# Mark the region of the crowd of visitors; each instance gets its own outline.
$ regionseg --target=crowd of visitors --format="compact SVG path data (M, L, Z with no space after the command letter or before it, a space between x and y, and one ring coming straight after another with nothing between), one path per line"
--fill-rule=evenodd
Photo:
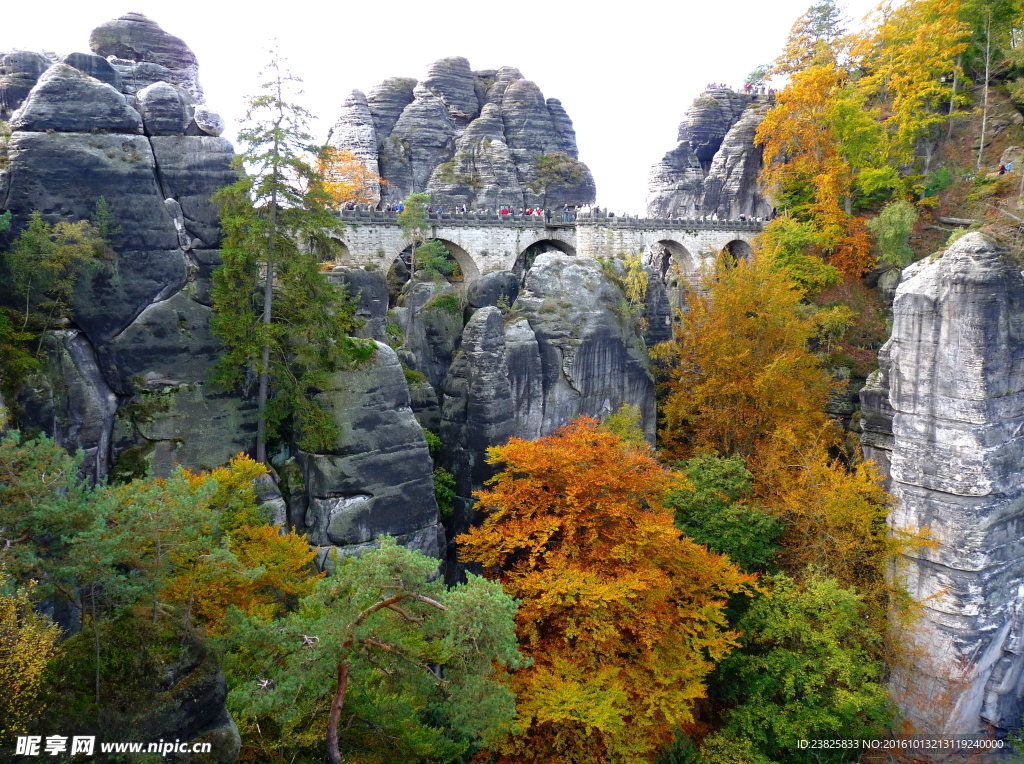
M427 213L447 214L451 213L464 214L472 212L478 215L517 216L533 216L543 218L546 223L570 223L580 217L587 218L597 216L611 218L620 217L625 218L636 217L625 212L619 213L590 204L576 205L564 204L560 210L541 207L502 205L494 209L484 208L470 208L465 204L446 207L427 206ZM689 210L681 214L668 214L665 218L676 220L701 220L707 222L715 222L721 220L737 220L741 222L767 222L775 217L774 210L769 216L752 216L742 213L735 217L720 217L715 211L704 215L697 211ZM393 203L379 204L371 208L380 211L397 213L404 211L404 203ZM344 211L370 210L372 205L358 205L350 201L343 206ZM1012 170L1012 165L1000 165L1000 173Z
M758 81L753 83L745 83L742 87L742 91L748 95L765 95L774 96L778 91L774 88L770 88L762 81ZM723 83L708 83L705 88L706 91L725 89L736 92L736 90L730 86Z

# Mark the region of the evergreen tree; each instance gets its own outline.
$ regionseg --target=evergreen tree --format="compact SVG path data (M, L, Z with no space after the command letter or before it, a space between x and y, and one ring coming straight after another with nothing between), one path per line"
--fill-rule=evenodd
M312 399L310 394L325 387L330 374L352 361L369 358L373 348L352 340L347 333L355 328L354 307L342 288L328 282L319 271L319 256L337 247L330 235L340 230L340 222L331 210L333 202L316 167L320 150L312 145L307 128L310 113L289 99L297 78L286 71L282 58L273 50L262 88L264 92L249 100L246 127L238 134L243 150L237 161L249 174L218 193L224 237L222 248L223 265L215 272L213 295L215 315L211 326L226 348L214 380L228 386L238 386L254 368L259 377L258 406L257 461L266 462L266 437L279 434L281 425L290 418L302 448L325 448L337 435L332 421Z
M325 740L329 762L347 761L409 762L413 761L452 762L486 744L512 724L514 704L505 680L506 669L522 665L512 626L517 603L496 584L470 574L466 583L449 589L437 577L437 560L397 545L393 539L383 536L380 547L336 562L334 575L318 581L314 590L289 617L272 621L230 613L225 663L232 689L228 703L246 739L246 753L260 761L320 761Z
M425 241L428 225L428 214L427 210L430 200L430 195L426 193L413 193L403 201L403 208L398 214L397 219L400 226L405 233L411 237L410 286L409 311L409 318L406 331L407 336L412 336L415 316L415 290L417 265L416 260L416 247Z

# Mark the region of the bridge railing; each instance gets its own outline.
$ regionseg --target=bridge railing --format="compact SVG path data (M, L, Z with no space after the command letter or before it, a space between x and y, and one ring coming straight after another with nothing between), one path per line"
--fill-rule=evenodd
M464 226L468 227L485 226L526 227L532 228L593 226L648 230L655 229L690 230L731 230L762 231L766 221L746 220L715 220L699 218L653 218L634 216L615 216L603 211L593 211L585 213L574 211L553 210L549 221L543 216L488 213L475 211L461 212L430 212L427 217L429 226ZM338 215L342 222L359 225L397 225L397 212L371 209L339 210Z

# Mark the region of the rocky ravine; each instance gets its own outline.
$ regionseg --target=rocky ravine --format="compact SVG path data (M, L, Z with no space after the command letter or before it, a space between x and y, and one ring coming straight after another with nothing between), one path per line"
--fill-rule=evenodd
M864 452L887 471L895 505L889 520L894 527L918 531L926 528L938 545L905 554L899 567L908 588L923 610L920 620L912 626L910 669L897 678L897 689L907 715L922 734L970 734L988 727L1019 728L1024 702L1024 466L1024 276L1004 258L1004 252L978 232L962 237L941 256L921 261L906 269L895 297L893 335L880 354L880 366L862 393Z
M253 390L222 391L208 383L221 349L210 331L210 276L219 263L219 230L213 193L235 180L232 145L220 136L220 118L204 105L196 58L186 44L140 14L128 14L92 32L93 53L73 53L58 61L44 54L0 53L0 98L11 136L0 143L0 208L13 211L15 234L38 209L52 222L90 218L100 196L108 202L119 227L110 261L97 259L78 277L72 323L45 336L48 369L34 378L21 400L25 425L48 433L69 449L83 448L90 477L169 472L176 463L192 469L211 468L254 445ZM487 273L471 284L424 282L405 286L404 305L388 314L389 288L382 273L341 269L335 275L359 297L363 336L379 341L375 360L363 369L337 374L318 400L339 425L340 440L321 454L284 448L272 458L277 480L260 488L278 523L305 532L327 566L332 548L351 554L385 532L428 554L443 558L446 542L433 492L432 466L423 426L443 438L441 462L456 474L459 510L450 531L469 523L472 494L489 474L484 451L512 437L539 438L581 414L604 416L628 402L641 406L646 433L654 439L654 396L643 340L628 314L621 314L622 294L596 261L543 254L526 274ZM418 125L414 116L431 104L466 141L494 115L500 128L490 146L501 143L520 183L543 151L576 154L569 118L513 69L472 73L463 58L436 63L421 86L391 82L370 95L373 109L364 125L389 136ZM407 343L396 351L386 345L388 321L404 324ZM649 294L653 306L667 302L659 281ZM417 305L415 325L408 327L408 305ZM487 194L507 194L510 186L495 184Z
M647 215L654 217L676 217L691 218L715 215L720 219L736 219L741 214L751 217L768 217L773 206L756 183L762 167L762 149L754 145L755 132L769 106L762 96L753 96L722 88L705 91L690 106L678 128L677 143L650 171Z
M512 207L577 205L594 202L596 190L589 168L578 161L578 150L571 120L557 99L545 99L538 86L513 68L473 71L465 57L450 57L432 63L424 79L389 78L370 91L368 96L357 90L345 99L329 143L352 151L367 167L380 174L387 184L378 191L384 203L397 203L413 192L430 192L434 207L449 208L464 204L473 209L495 209L506 204ZM538 157L567 157L572 168L567 181L543 186L538 178Z

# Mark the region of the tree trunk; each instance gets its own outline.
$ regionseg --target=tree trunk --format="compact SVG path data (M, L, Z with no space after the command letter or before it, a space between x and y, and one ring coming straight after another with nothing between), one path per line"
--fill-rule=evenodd
M953 83L949 106L949 114L946 140L948 141L952 138L953 124L953 117L955 106L955 98L958 87L958 76L962 63L962 54L958 54L956 61L956 67L953 74Z
M100 705L100 684L101 680L100 671L100 654L101 644L98 629L97 609L96 586L94 580L91 585L92 613L92 625L95 649L95 692L96 704Z
M412 240L411 249L410 272L409 309L409 319L407 323L407 335L406 340L407 346L411 348L408 344L411 340L413 333L416 306L415 301L415 291L416 283L415 279L416 265L415 252L416 254L416 240L414 235Z
M338 730L341 712L344 705L347 689L349 669L347 662L340 662L338 666L338 678L336 692L332 702L328 721L327 738L327 753L331 764L341 764L341 760L338 736Z
M278 129L275 129L275 136L273 148L273 162L274 184L271 195L269 241L266 265L266 275L262 321L265 326L272 323L272 311L274 268L274 260L273 256L276 245L277 201L277 186L280 181ZM269 378L270 346L266 341L263 346L261 360L262 368L259 380L258 400L257 447L256 461L262 464L268 464L266 449L266 405L269 394ZM281 78L278 73L277 86L277 98L279 117L276 128L284 121Z
M985 65L985 80L983 100L983 115L979 145L979 149L976 170L981 172L982 166L987 122L991 53L991 12L986 20L985 28L986 38Z

